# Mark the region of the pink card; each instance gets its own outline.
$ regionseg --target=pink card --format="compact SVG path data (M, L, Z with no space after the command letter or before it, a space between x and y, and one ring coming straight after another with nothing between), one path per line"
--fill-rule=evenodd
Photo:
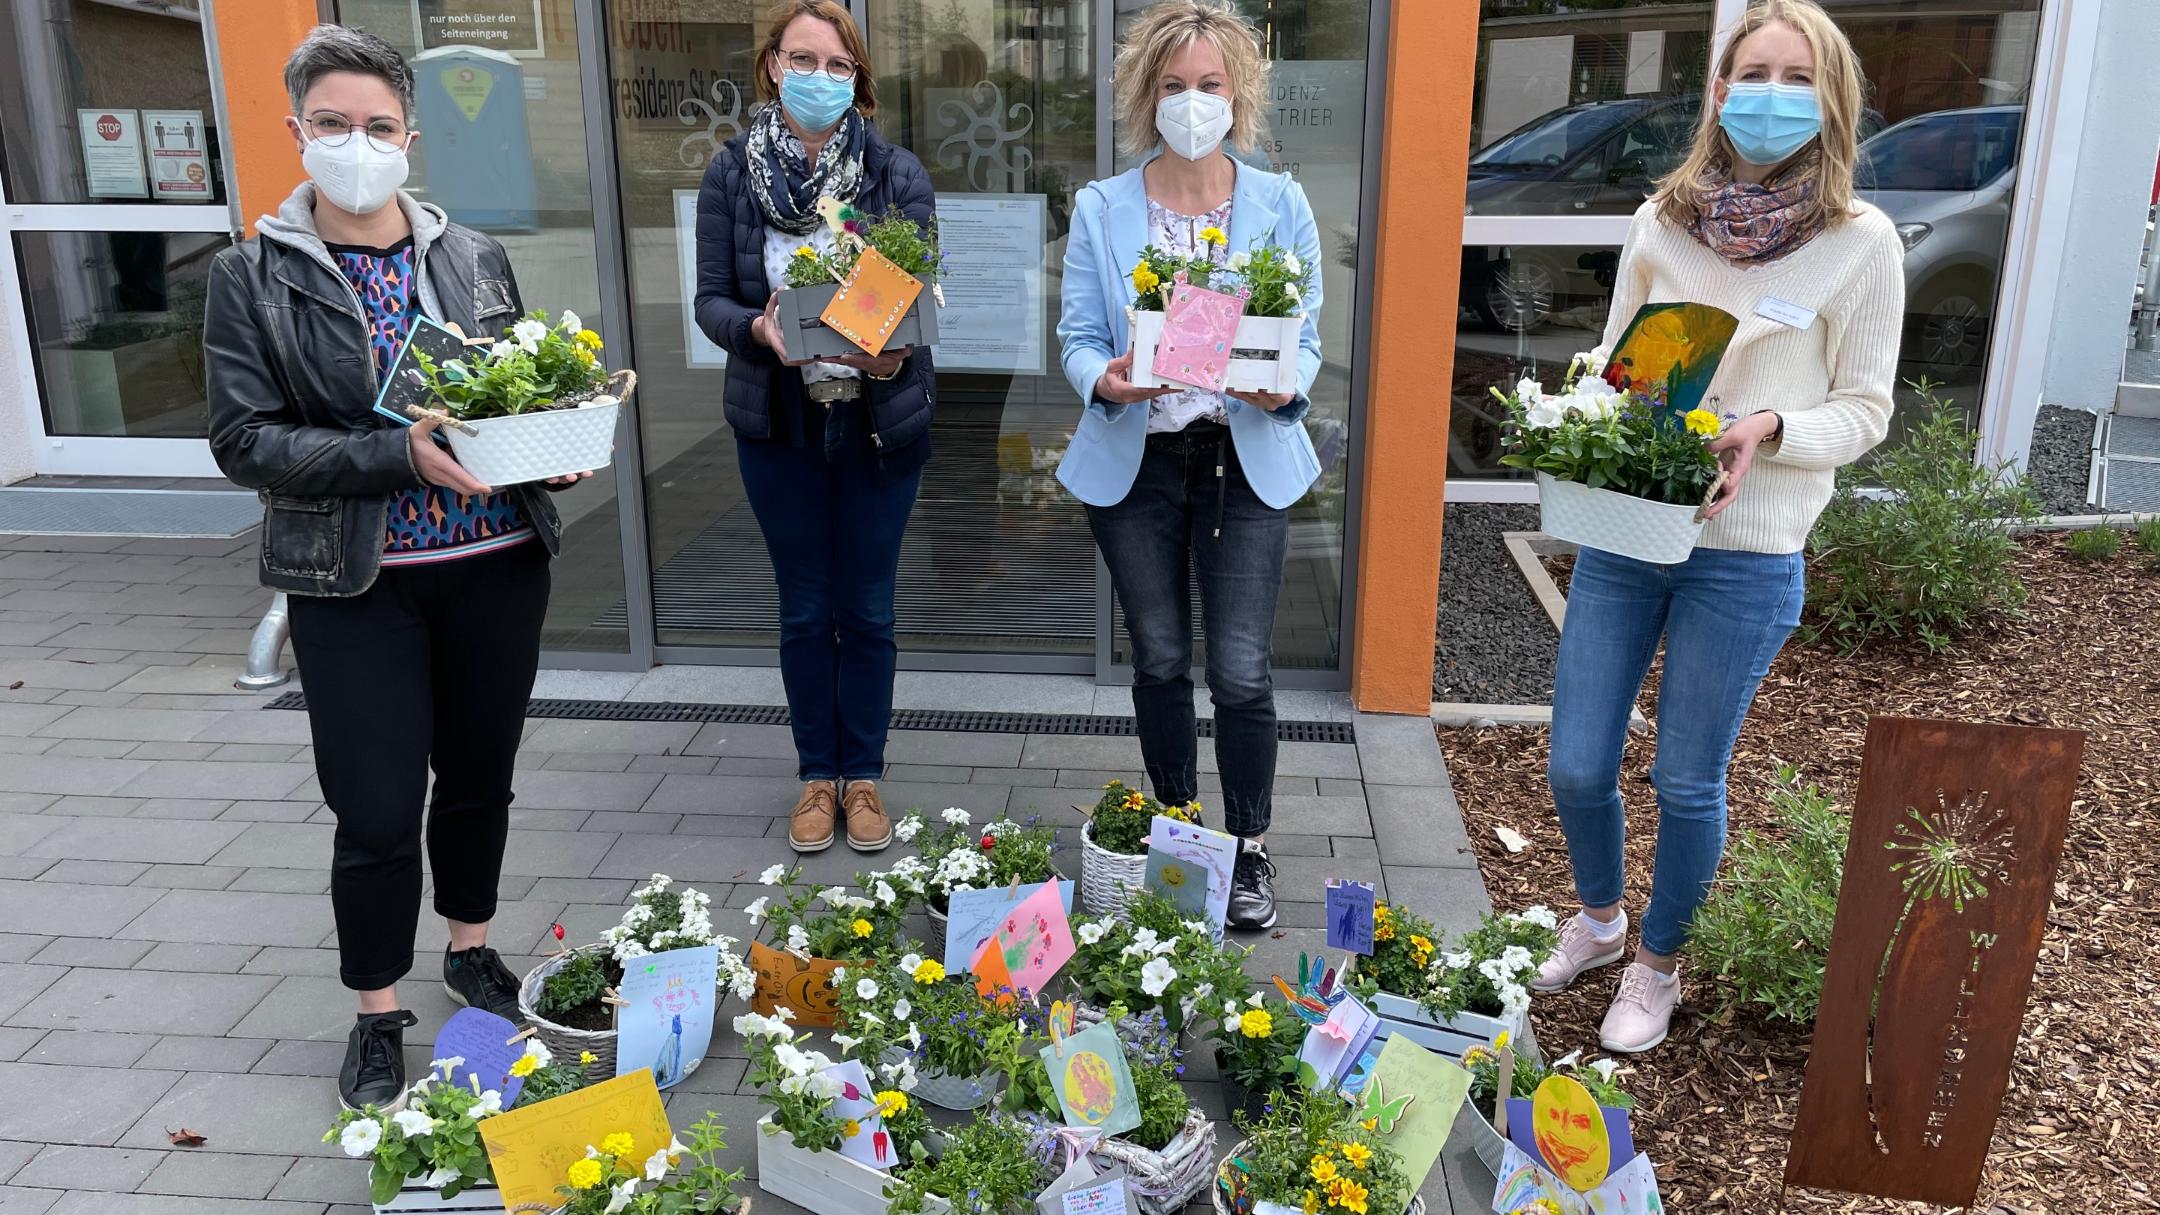
M1221 393L1227 378L1232 349L1249 290L1233 295L1193 285L1182 270L1175 277L1166 306L1163 332L1155 354L1154 373L1157 377Z
M1058 884L1049 881L1012 910L997 930L1014 987L1023 992L1040 993L1061 967L1077 952Z

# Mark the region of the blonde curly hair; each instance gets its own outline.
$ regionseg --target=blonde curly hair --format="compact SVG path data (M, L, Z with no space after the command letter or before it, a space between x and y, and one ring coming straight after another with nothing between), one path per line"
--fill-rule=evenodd
M1260 33L1224 0L1162 0L1145 11L1120 38L1113 64L1113 111L1120 126L1119 146L1129 157L1142 157L1160 143L1154 121L1160 83L1167 63L1195 38L1206 38L1216 47L1225 64L1233 124L1227 140L1241 152L1250 153L1266 133L1266 91L1270 64L1263 52Z

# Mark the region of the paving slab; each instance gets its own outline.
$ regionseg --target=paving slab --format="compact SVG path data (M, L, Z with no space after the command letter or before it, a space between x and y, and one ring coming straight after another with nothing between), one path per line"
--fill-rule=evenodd
M24 1186L126 1193L135 1190L161 1163L165 1155L162 1151L69 1145L46 1147L18 1173L11 1183Z
M75 739L178 742L191 741L221 719L221 715L213 712L134 708L96 708L80 707L38 728L41 736Z
M152 1173L137 1188L141 1193L241 1200L265 1199L293 1163L282 1156L248 1155L235 1153L181 1150L167 1153Z
M219 721L201 733L196 740L217 743L264 743L309 744L313 742L308 715L303 712L284 710L259 710L225 714Z
M238 823L132 818L128 819L80 819L24 848L24 855L70 859L203 864L247 829Z
M164 1128L184 1125L203 1134L211 1147L225 1146L250 1152L294 1156L321 1156L338 1150L320 1139L339 1109L335 1085L309 1078L249 1074L189 1073L173 1085L121 1138L121 1146L157 1147L170 1146Z
M58 937L29 960L36 964L65 967L83 966L116 969L130 969L150 951L151 946L145 942L86 937Z
M226 846L208 860L215 865L247 868L326 869L331 855L335 828L331 826L305 823L258 822L248 826Z
M60 1029L79 1029L166 1034L223 1034L230 1031L275 986L275 979L260 976L71 969L8 1019L12 1024Z
M109 691L143 669L139 665L120 663L94 663L47 659L8 659L0 662L0 685L21 681L27 687L66 690Z
M157 766L143 761L120 759L88 759L42 755L18 755L0 764L0 791L71 795L110 796L131 782L152 775ZM6 670L0 670L0 681L6 678Z
M232 1215L232 1200L220 1198L185 1197L139 1193L123 1195L93 1195L70 1193L51 1209L46 1215ZM247 1204L250 1215L322 1215L322 1204L260 1201ZM364 1214L369 1209L363 1206L358 1209Z
M129 939L217 944L306 946L319 942L332 927L331 910L326 900L317 897L244 891L177 890L168 892L116 935Z
M682 754L698 736L702 727L694 722L587 721L583 720L542 720L526 740L526 745L536 750L551 752L603 752L665 755Z
M1477 861L1451 788L1445 784L1438 786L1370 785L1364 790L1380 854L1389 864L1476 869Z
M648 773L607 773L543 770L519 772L514 781L515 805L521 808L577 810L636 810L646 803L663 781L663 775Z
M15 1063L0 1064L0 1139L25 1140L49 1144L114 1145L181 1077L181 1073L138 1069L83 1068ZM51 1095L62 1092L69 1094L66 1102L55 1102Z
M115 791L124 795L148 797L260 799L279 799L291 796L300 788L313 782L313 765L282 763L172 761L159 763ZM125 760L106 763L129 763Z
M25 1164L42 1150L38 1145L27 1143L8 1141L0 1141L0 1182L6 1182Z
M135 884L149 871L149 864L142 862L90 861L84 860L58 860L48 869L39 874L39 880L90 885L123 886Z
M161 897L156 890L72 884L41 880L37 881L0 881L0 922L14 932L53 935L110 936Z

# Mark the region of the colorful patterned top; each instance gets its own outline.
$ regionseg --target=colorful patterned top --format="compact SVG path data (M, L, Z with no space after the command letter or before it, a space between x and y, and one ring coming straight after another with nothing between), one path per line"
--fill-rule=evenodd
M1228 232L1232 205L1229 200L1202 216L1185 216L1149 198L1147 202L1151 243L1175 256L1190 257L1206 254L1219 266L1227 260L1227 245L1206 245L1198 236L1211 227ZM1226 396L1198 388L1185 388L1151 400L1147 430L1152 433L1181 431L1197 420L1227 422Z
M503 490L479 498L432 485L395 491L389 500L383 566L426 564L476 555L530 541L536 535L511 494ZM402 348L418 306L414 293L414 246L410 238L387 250L337 245L327 246L367 312L371 345L378 376L387 375Z

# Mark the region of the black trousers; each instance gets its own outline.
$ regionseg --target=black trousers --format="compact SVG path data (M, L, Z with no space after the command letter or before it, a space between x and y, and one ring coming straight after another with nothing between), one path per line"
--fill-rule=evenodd
M506 550L429 565L385 568L370 590L351 598L291 597L292 642L306 693L320 787L336 822L331 891L343 984L357 991L388 987L411 970L422 886L423 814L431 765L436 779L424 829L436 911L448 919L481 924L493 918L507 831L514 765L535 675L550 580L546 548L536 539Z

